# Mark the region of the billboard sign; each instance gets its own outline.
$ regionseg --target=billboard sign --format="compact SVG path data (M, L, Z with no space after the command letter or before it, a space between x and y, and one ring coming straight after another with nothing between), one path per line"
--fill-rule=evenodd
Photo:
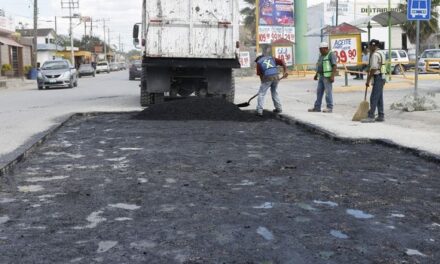
M280 26L287 26L294 27L294 15L293 0L258 0L259 13L259 25Z

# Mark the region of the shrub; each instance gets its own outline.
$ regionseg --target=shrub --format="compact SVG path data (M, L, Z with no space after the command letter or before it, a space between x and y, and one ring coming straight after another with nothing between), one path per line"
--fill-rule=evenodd
M24 74L27 75L32 68L32 66L31 65L28 65L24 66L24 67L23 71L24 69Z
M2 72L9 71L13 70L12 66L9 64L3 64L1 68L1 70Z

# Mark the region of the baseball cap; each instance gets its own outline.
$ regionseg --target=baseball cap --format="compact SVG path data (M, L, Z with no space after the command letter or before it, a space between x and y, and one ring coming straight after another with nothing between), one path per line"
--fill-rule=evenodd
M372 39L369 44L369 45L374 46L378 46L379 44L379 40L375 39Z
M327 42L321 42L319 46L319 48L328 48L329 46Z

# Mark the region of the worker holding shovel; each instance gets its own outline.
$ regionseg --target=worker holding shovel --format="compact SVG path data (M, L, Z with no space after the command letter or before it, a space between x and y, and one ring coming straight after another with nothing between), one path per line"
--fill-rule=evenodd
M286 65L283 60L268 56L261 55L256 58L255 62L257 63L257 75L260 75L261 85L258 94L258 102L256 110L257 112L257 116L263 116L264 97L270 87L273 103L276 108L272 112L278 113L282 113L282 108L280 100L277 91L277 87L280 80L277 66L283 66L283 74L282 78L286 78L288 74Z

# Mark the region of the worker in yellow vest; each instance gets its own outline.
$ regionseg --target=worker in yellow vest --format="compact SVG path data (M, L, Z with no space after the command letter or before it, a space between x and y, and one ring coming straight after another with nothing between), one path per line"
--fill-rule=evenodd
M329 46L327 42L322 42L319 47L320 55L317 64L317 70L313 80L318 81L317 92L317 98L315 102L314 107L308 110L310 112L321 112L321 108L322 100L325 92L326 105L327 107L322 112L327 113L333 113L333 105L332 86L336 72L337 66L337 59L335 54L329 50Z

